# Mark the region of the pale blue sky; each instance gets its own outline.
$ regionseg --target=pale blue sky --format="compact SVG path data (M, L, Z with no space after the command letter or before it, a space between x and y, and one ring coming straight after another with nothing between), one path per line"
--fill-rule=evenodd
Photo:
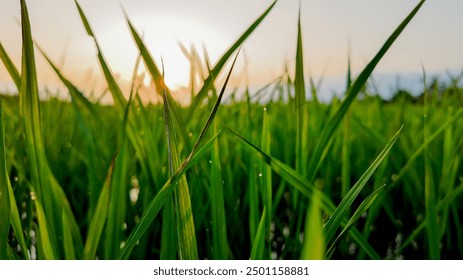
M226 0L199 0L195 1L175 0L97 0L79 0L95 31L113 71L120 74L123 80L130 76L136 55L136 51L126 25L121 5L125 8L138 30L144 32L146 41L157 61L162 55L166 68L167 83L173 87L182 86L188 79L188 63L177 46L177 40L187 45L196 44L200 48L204 43L214 61L273 1ZM333 77L345 76L348 48L350 44L354 72L358 72L372 57L395 28L419 1L412 0L302 0L302 19L306 75ZM421 64L430 72L463 69L463 37L461 33L463 5L463 0L428 0L418 14L378 66L376 73L415 73L421 71ZM61 63L63 72L82 88L97 87L100 74L93 43L86 34L73 1L69 0L27 0L31 18L33 37L54 60ZM282 73L285 61L293 68L299 0L279 0L275 8L245 44L245 52L248 58L250 82L259 85L269 82ZM19 67L21 48L20 29L17 22L20 9L18 0L0 0L0 41ZM40 80L42 85L54 86L59 83L40 55L36 53ZM0 86L11 82L4 68L0 64ZM89 68L93 74L89 80Z

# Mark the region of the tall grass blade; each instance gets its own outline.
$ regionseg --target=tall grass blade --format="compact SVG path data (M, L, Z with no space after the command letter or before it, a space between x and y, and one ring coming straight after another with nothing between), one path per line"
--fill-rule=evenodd
M262 176L259 176L261 182L261 186L262 196L263 205L267 212L266 214L265 227L266 237L269 238L271 231L271 222L273 210L273 198L272 175L272 170L270 166L266 164L264 160L260 159L260 168ZM268 118L269 111L265 108L263 113L262 128L262 133L261 144L262 150L266 153L270 154L271 150L270 124Z
M387 40L379 51L375 56L359 75L347 92L345 100L341 104L341 105L336 112L328 121L322 130L318 141L312 154L308 169L308 177L310 181L313 181L326 155L336 131L336 130L353 102L356 98L367 81L369 77L379 62L389 49L402 32L419 10L426 0L422 0L402 22Z
M268 212L265 206L264 206L258 228L252 245L252 249L250 259L253 260L262 260L264 257L265 244L266 236L266 231L265 227L266 221L267 220L266 216Z
M301 24L301 8L299 7L298 27L297 34L297 39L296 62L294 86L295 88L295 101L296 123L296 149L295 153L296 159L296 170L303 175L306 173L306 156L307 138L306 140L307 131L304 130L307 119L306 109L305 105L306 101L306 95L304 75L304 67L303 48Z
M275 173L279 175L306 197L310 199L315 191L320 198L320 208L325 212L330 215L334 212L336 208L334 204L327 195L316 188L304 177L287 165L265 153L257 147L234 131L228 127L229 131L243 141L246 145L257 153L272 169ZM379 255L368 243L356 229L352 228L350 232L349 232L353 238L359 245L373 259L379 259ZM348 221L342 221L343 225Z
M145 44L140 36L126 15L126 19L132 36L139 50L141 57L142 57L146 67L148 70L154 83L157 92L160 97L164 98L164 92L168 93L167 94L167 99L170 104L170 108L173 115L173 119L180 129L180 135L181 136L186 149L192 149L189 145L189 138L186 130L186 126L176 101L173 99L169 89L165 84L163 75L162 74Z
M405 174L413 167L413 163L417 160L418 156L422 154L431 143L437 139L439 135L443 133L447 128L459 120L463 117L463 109L460 109L450 118L446 121L437 129L431 134L426 137L421 145L416 149L414 153L409 156L406 163L402 166L395 179L394 184L395 185L399 183L400 179L402 179Z
M38 243L39 253L44 259L49 260L56 260L56 254L53 246L51 242L50 234L48 230L46 218L43 208L39 199L36 199L35 201L37 216L39 227L37 230L37 234L39 242Z
M304 240L301 259L308 260L323 260L326 248L325 239L323 229L322 213L320 210L320 197L314 192L312 196L311 203L307 213L305 224L304 236Z
M261 23L265 17L269 14L277 2L278 1L274 1L266 10L263 14L254 21L249 27L233 44L218 60L218 61L211 70L202 87L196 96L192 101L189 110L189 114L186 119L189 120L196 109L201 103L207 94L213 84L214 81L218 76L228 60L236 50L238 50L244 42L254 31Z
M403 125L398 131L391 139L385 147L360 178L357 182L349 191L338 206L325 226L324 230L327 244L329 243L335 234L342 221L349 210L352 204L355 199L359 194L370 178L373 173L379 165L388 154L390 150L395 143L403 127Z
M97 56L101 67L114 101L117 106L122 110L125 108L127 102L123 95L122 91L116 82L106 61L101 51L101 49L96 37L90 25L88 20L83 11L80 5L75 1L80 16L85 28L88 35L92 37L96 46L98 52Z
M16 67L13 63L11 59L8 55L2 44L0 42L0 58L3 62L15 85L19 92L21 81L21 77L19 72Z
M349 230L360 218L366 211L380 199L381 199L385 192L385 188L386 187L382 186L372 193L366 198L362 202L344 227L342 231L336 238L332 243L326 254L327 255L331 255L336 245L345 235Z
M178 236L178 251L180 259L184 259L191 260L198 259L197 244L192 210L188 184L185 173L181 177L174 191L175 211ZM168 93L164 92L163 98L164 106L164 114L166 129L166 134L168 145L169 163L170 175L173 175L174 171L181 166L180 155L178 149L178 143L176 137L170 109L170 104L167 98Z
M84 250L83 258L87 260L91 260L95 259L96 254L100 241L107 218L110 199L110 187L114 169L116 158L115 158L112 163L108 171L107 177L100 194L96 208L95 213L90 222L88 233L85 245Z
M132 250L138 241L148 229L150 225L156 217L159 211L167 200L175 185L187 169L191 167L191 163L195 161L195 157L203 154L211 146L213 142L209 141L207 144L200 148L200 146L210 126L214 119L221 101L239 53L239 51L236 55L227 77L222 88L222 89L214 106L190 153L180 166L164 185L148 206L140 220L140 221L132 231L120 255L120 259L128 259Z
M38 203L42 208L42 216L38 220L41 234L50 234L47 238L39 238L40 241L50 241L49 244L38 244L42 249L50 251L43 256L50 257L61 257L63 248L60 241L62 232L61 214L63 210L68 217L77 245L81 245L79 230L67 199L48 166L42 132L41 119L38 88L32 37L28 12L25 0L21 0L21 19L23 46L22 63L21 84L19 97L20 99L20 110L23 122L26 142L25 146L30 168L31 180L35 190ZM48 247L50 243L53 248L53 255L51 252Z
M440 251L439 247L440 241L438 219L438 214L436 205L437 201L436 187L434 183L434 179L432 167L429 157L430 157L430 152L427 145L424 150L425 168L424 172L425 180L425 190L424 194L425 202L425 214L427 221L426 225L427 239L429 250L429 258L432 260L436 260L440 259ZM429 109L428 108L428 93L425 89L424 98L424 142L426 142L429 135L428 120ZM424 83L426 86L426 78L424 78Z
M211 157L211 168L210 173L211 189L210 187L212 226L213 250L215 260L225 260L229 258L229 246L227 234L227 223L225 206L223 185L224 183L222 176L223 172L220 163L220 149L219 142L215 141L213 145ZM217 121L215 121L212 130L213 134L217 134Z
M3 118L3 103L0 97L0 220L2 221L2 225L0 228L0 260L4 260L7 259L8 236L9 234L11 209L9 193L9 188L10 182L7 169L6 160L6 155L4 131ZM13 207L17 207L14 204Z
M71 229L71 227L67 219L66 213L63 210L62 214L63 234L64 254L64 258L67 260L76 260L76 256L74 244Z

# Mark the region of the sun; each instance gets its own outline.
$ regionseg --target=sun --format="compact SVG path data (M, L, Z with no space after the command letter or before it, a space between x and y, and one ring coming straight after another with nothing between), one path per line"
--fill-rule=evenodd
M213 64L232 42L225 35L212 27L184 17L164 15L154 15L152 16L137 17L131 20L139 33L142 36L159 68L164 65L165 82L167 86L173 90L188 86L189 78L190 65L188 60L182 52L179 43L182 44L188 48L193 45L200 50L205 47ZM129 31L126 23L121 21L111 26L104 32L99 37L103 50L111 65L113 72L118 73L123 80L129 81L133 73L133 68L138 52Z

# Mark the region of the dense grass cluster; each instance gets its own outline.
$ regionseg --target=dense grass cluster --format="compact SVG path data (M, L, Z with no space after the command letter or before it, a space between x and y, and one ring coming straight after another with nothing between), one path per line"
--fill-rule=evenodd
M53 98L39 101L31 31L25 1L22 2L23 61L20 74L0 44L0 55L19 91L19 98L2 96L0 130L0 259L302 259L458 259L463 257L462 197L463 109L462 90L458 79L444 87L423 85L423 95L415 99L402 92L390 103L368 93L365 84L376 65L424 2L420 3L393 33L378 53L355 80L348 76L345 97L327 104L318 103L316 88L312 89L312 100L307 102L303 66L302 39L299 25L295 75L294 81L288 74L267 87L266 93L275 97L264 104L258 100L261 93L244 92L245 99L231 99L225 104L220 105L228 79L216 89L216 80L229 60L270 11L275 3L257 19L212 67L208 61L204 64L207 74L199 91L194 93L191 104L185 107L178 105L163 82L163 76L133 25L128 21L129 27L147 70L151 76L163 104L144 104L139 97L135 74L132 91L124 94L114 78L83 11L77 6L87 33L94 38L98 51L98 59L114 101L112 106L92 102L70 82L40 49L70 93L71 103Z

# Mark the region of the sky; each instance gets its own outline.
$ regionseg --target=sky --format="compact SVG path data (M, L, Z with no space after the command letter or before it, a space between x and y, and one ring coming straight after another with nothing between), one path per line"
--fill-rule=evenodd
M323 76L325 91L338 90L347 70L347 59L350 54L353 72L358 73L372 58L388 37L419 1L412 0L279 0L272 11L246 42L239 60L238 75L246 69L248 84L256 87L267 84L282 74L286 65L293 70L295 61L298 10L301 1L301 18L306 78L311 75L316 81ZM144 39L158 64L162 60L165 66L166 84L175 90L187 85L189 76L189 64L179 47L178 41L188 48L194 44L201 54L205 47L213 63L273 1L269 0L192 0L79 0L80 4L86 14L112 70L116 73L121 84L128 84L138 54L128 30L124 14L124 10ZM422 72L422 67L432 74L463 70L463 37L461 33L463 0L428 0L377 67L375 74L380 76L408 75ZM70 0L27 0L33 37L68 78L82 89L88 91L105 87L97 61L96 49L92 40L86 33L74 2ZM16 65L20 67L21 51L21 36L18 21L20 17L19 0L0 0L0 41ZM59 81L41 55L36 50L36 58L40 85L52 88L59 87ZM12 82L4 67L0 64L0 91L12 89Z

